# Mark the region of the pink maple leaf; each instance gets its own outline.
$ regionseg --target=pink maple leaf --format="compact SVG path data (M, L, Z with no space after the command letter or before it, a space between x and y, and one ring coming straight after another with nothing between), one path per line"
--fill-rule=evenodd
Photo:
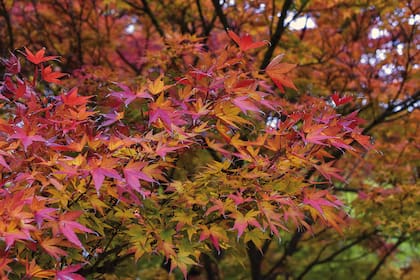
M83 266L80 264L76 265L72 265L65 268L61 270L56 272L56 280L84 280L86 279L82 276L74 272L78 271Z
M25 151L26 151L28 146L32 145L32 143L37 141L39 142L43 142L47 141L41 136L37 135L29 135L21 128L17 127L16 129L16 133L10 136L9 139L17 139L21 141L24 147Z
M90 172L92 176L92 178L94 182L95 188L98 194L101 187L105 178L105 176L119 180L123 180L122 179L120 175L116 170L109 168L98 167L93 169Z
M53 213L57 211L57 209L53 208L45 208L43 209L37 210L34 215L38 228L40 228L41 227L44 220L49 220L51 221L55 219L53 215L50 214Z
M68 212L62 215L61 216L59 220L59 231L72 243L81 248L83 248L82 244L78 238L75 231L79 232L94 233L93 231L86 227L75 221L74 220L80 216L83 212L81 211L71 211L73 212Z
M124 175L127 185L134 190L140 193L144 196L146 196L150 193L141 189L140 181L138 180L143 180L149 182L155 182L155 180L145 173L141 171L147 164L146 162L132 162L127 165L123 170Z
M303 200L303 204L309 205L314 208L322 215L324 215L324 211L322 210L322 206L334 207L336 208L340 206L342 206L342 202L340 201L330 194L329 194L327 190L318 191L313 191L305 190L305 195ZM333 201L327 199L328 197L336 199Z
M253 103L249 100L247 96L239 96L232 100L233 103L239 108L240 108L243 113L246 113L246 111L250 111L257 112L259 111L259 108Z

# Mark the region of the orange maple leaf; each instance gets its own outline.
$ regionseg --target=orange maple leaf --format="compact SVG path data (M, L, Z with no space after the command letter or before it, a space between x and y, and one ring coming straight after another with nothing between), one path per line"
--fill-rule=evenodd
M289 72L297 66L295 64L285 63L280 63L281 60L284 54L280 54L273 59L266 68L265 70L268 76L270 77L280 90L280 91L284 93L284 87L293 88L291 89L297 90L297 89L290 78L288 78L285 74Z

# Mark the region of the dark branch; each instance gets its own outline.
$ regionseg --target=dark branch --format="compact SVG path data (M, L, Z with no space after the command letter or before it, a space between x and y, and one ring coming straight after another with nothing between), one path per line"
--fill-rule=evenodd
M138 75L141 73L141 70L134 64L129 61L128 60L124 55L119 49L116 49L116 52L123 62L126 64Z
M9 39L9 47L10 51L13 51L14 47L14 37L12 27L11 18L10 20L10 15L7 10L5 5L4 0L1 0L0 3L1 8L0 13L1 16L4 17L5 21L6 21L7 31Z
M295 279L301 279L314 267L320 264L326 263L331 261L336 257L347 250L351 248L357 244L368 238L372 235L376 233L376 231L372 231L374 232L366 233L360 236L352 242L342 247L338 250L334 252L327 257L321 260L319 260L320 255L305 268L304 271Z
M279 268L282 268L287 258L288 257L294 254L298 249L298 244L299 242L302 238L306 231L305 229L301 230L296 230L294 234L289 242L286 247L284 252L282 256L270 270L266 275L264 275L263 279L268 280L274 280L279 273L278 272Z
M414 105L420 101L420 91L417 91L416 93L404 100L398 103L389 105L387 109L380 115L371 122L368 126L364 128L363 133L365 134L371 130L373 128L378 125L382 123L389 117L397 114L408 109L409 107L413 107Z
M225 30L229 29L229 25L226 17L223 12L222 6L220 5L218 0L212 0L213 5L216 11L216 13L223 26Z
M293 0L286 0L283 5L280 17L279 18L275 32L273 35L270 40L271 44L264 56L264 58L262 64L261 63L260 69L265 69L269 63L271 58L273 55L275 49L283 34L286 29L285 21L287 14L288 11L293 3Z
M165 38L165 34L158 21L154 14L150 8L149 4L148 4L147 0L141 0L143 5L143 7L140 6L130 1L127 0L123 1L132 7L137 10L141 10L148 15L152 23L155 27L157 31L162 38Z
M385 263L388 257L405 241L406 241L406 236L405 238L404 234L400 236L398 240L390 250L383 256L375 267L369 274L366 278L366 280L370 280L376 275L379 270Z

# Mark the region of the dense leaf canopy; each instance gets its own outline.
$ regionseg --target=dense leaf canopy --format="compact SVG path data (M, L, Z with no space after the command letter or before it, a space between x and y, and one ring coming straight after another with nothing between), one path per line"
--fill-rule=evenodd
M0 0L0 53L1 59L0 105L0 279L179 279L392 279L415 279L419 277L420 205L418 182L419 174L419 41L420 7L416 1L296 0L271 1L165 0L48 0L36 1Z

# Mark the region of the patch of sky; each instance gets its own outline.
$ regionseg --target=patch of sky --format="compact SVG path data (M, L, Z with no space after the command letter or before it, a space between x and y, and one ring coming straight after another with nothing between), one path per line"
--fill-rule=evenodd
M289 12L285 20L285 24L288 24L290 30L301 30L305 28L308 29L312 29L317 27L315 22L312 17L308 15L300 16L295 18L296 13L290 12ZM280 16L280 13L277 15Z
M379 27L373 27L370 32L369 34L369 38L372 39L377 39L385 36L389 36L390 34L387 30L378 28Z
M411 15L408 20L409 25L413 25L416 24L416 25L420 24L420 14L415 14L417 15Z

